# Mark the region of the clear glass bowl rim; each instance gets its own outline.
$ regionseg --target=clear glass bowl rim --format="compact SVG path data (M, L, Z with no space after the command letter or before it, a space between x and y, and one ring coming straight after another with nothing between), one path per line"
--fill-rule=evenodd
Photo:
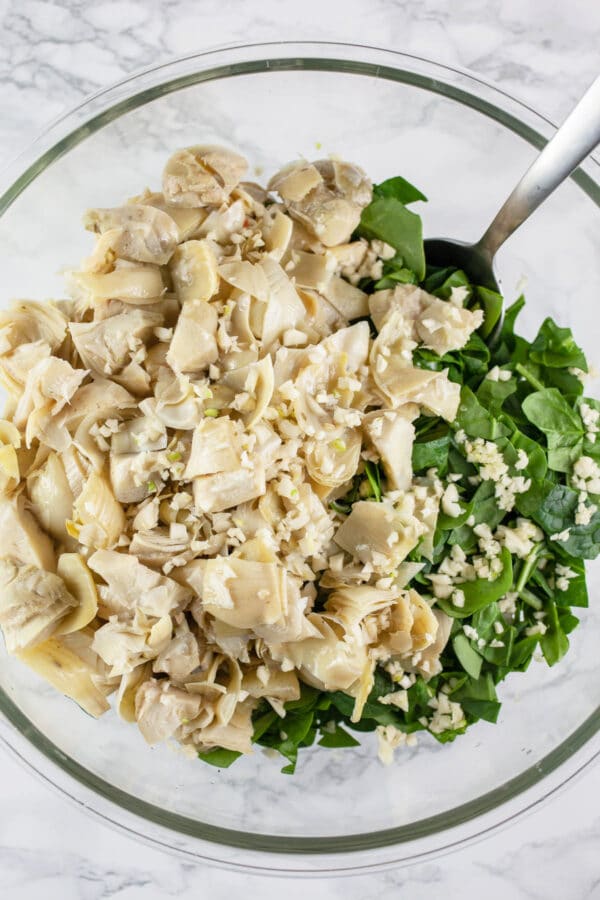
M206 862L251 872L298 875L354 873L410 863L447 852L483 837L537 807L590 765L600 754L600 708L542 760L498 788L452 810L401 827L339 837L297 837L249 833L218 827L165 811L109 784L83 767L48 740L20 711L8 695L0 688L0 742L40 778L106 822L157 846ZM414 55L357 44L303 41L299 42L271 42L229 46L186 56L137 72L88 97L48 126L0 175L0 216L4 213L38 175L92 133L130 111L158 97L204 81L249 74L296 70L318 70L362 75L410 84L459 102L495 120L540 150L556 130L549 120L509 94L466 71ZM600 164L590 157L570 177L600 208Z

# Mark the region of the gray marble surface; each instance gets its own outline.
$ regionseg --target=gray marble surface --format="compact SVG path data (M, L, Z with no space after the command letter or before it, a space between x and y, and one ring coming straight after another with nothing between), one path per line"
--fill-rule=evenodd
M473 70L556 120L565 114L599 70L600 7L596 0L393 0L262 0L261 4L232 0L122 0L111 2L79 0L0 0L0 162L10 158L48 121L92 91L135 70L171 57L225 44L258 40L309 39L353 41L400 49ZM480 843L430 863L376 875L306 882L242 876L186 863L113 832L44 787L10 757L1 756L0 875L2 895L13 900L36 900L41 897L84 900L187 897L230 900L231 895L296 900L309 891L314 897L359 899L403 897L419 900L435 895L492 900L577 900L600 897L600 864L597 849L600 838L600 767L596 766L538 811Z

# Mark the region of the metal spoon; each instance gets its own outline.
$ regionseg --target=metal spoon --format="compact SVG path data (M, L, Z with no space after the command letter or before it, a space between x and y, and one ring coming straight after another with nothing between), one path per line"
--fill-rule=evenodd
M556 133L523 176L479 241L471 244L439 238L425 240L425 253L428 264L439 266L456 266L464 270L473 283L498 291L498 284L493 265L496 252L505 241L570 174L579 164L600 142L600 75L590 87ZM491 336L492 340L500 325L500 321Z

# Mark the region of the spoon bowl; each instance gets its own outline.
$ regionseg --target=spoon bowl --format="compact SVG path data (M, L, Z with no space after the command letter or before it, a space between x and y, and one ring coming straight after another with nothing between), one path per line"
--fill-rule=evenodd
M493 257L479 244L472 244L440 238L431 238L424 241L426 259L428 264L438 267L456 267L463 270L473 283L500 293L499 281L493 270Z

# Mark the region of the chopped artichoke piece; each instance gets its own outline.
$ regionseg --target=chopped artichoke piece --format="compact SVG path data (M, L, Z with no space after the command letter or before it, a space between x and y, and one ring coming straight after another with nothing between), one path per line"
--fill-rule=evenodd
M218 350L216 338L218 319L216 310L203 300L187 300L182 310L167 355L166 360L176 374L187 372L200 372L218 359Z
M91 472L74 504L76 536L84 546L105 548L114 546L118 541L125 528L126 520L121 504L117 501L107 480L101 475L95 472Z
M201 696L190 694L181 689L173 688L168 681L159 681L151 679L143 682L138 688L135 697L135 713L138 726L145 740L152 745L171 737L184 721L194 719L199 713L202 703Z
M66 529L66 522L72 518L74 498L61 457L55 453L51 453L39 469L34 470L27 478L27 490L33 512L45 530L57 541L61 543L68 543L70 539Z
M337 544L355 556L363 563L371 564L374 568L386 571L394 570L416 545L425 529L415 517L406 522L389 503L375 503L368 501L359 501L353 505L351 513L338 529L334 539Z
M140 263L121 262L114 270L104 273L82 272L69 272L68 279L75 296L87 300L91 306L98 300L103 301L113 299L121 300L132 305L154 304L161 297L165 290L160 269L155 265Z
M51 638L41 644L18 652L18 657L62 694L72 699L87 713L97 718L110 709L104 693L96 684L94 680L95 669L58 639Z
M209 301L217 291L219 286L219 275L216 257L209 241L205 240L189 240L179 246L175 252L171 261L170 268L171 275L177 296L182 304L188 301Z
M51 539L43 532L32 513L27 508L23 493L10 498L0 495L0 532L3 536L2 557L11 559L22 565L29 564L53 573L56 567L55 553Z
M335 629L335 624L323 615L310 613L307 618L317 631L317 636L291 643L286 643L273 647L272 652L275 659L289 660L300 673L303 681L321 690L336 691L347 691L360 677L368 661L366 645L358 641L343 641L343 629Z
M263 625L271 625L280 620L287 610L287 595L285 569L273 563L262 563L233 558L227 559L217 558L207 560L203 577L202 607L210 614L229 625L239 628L251 628Z
M116 706L119 714L125 721L132 723L136 722L135 705L135 700L137 691L140 686L152 676L152 668L149 662L136 667L122 675L117 697L117 702Z
M8 652L13 653L39 644L55 632L60 622L70 610L77 605L77 601L68 591L61 577L31 565L19 566L7 559L0 561L0 621Z
M69 328L74 344L85 366L101 375L111 375L119 371L127 362L137 347L151 336L154 328L162 324L162 315L149 309L133 308L132 309L103 320L83 323L70 323Z
M175 152L167 162L163 177L163 192L168 203L180 207L200 207L210 204L216 205L225 202L233 189L247 172L247 163L244 158L226 148L209 145L197 145Z
M265 493L265 470L259 463L255 463L252 469L240 468L230 471L197 477L193 481L194 504L200 510L206 513L213 513L228 509L261 496Z
M99 592L104 609L114 615L127 610L138 608L147 615L159 618L183 607L192 597L189 589L141 564L135 556L116 551L98 550L88 560L88 566L106 582L108 589L100 587Z
M412 452L415 433L414 427L401 410L388 410L372 415L365 425L365 429L371 441L381 460L391 489L405 491L409 489L412 481Z
M196 428L193 435L192 446L185 473L185 479L192 479L198 476L214 474L220 472L229 472L240 468L240 432L233 421L227 417L214 418L204 418Z
M362 209L370 202L372 193L371 183L363 171L357 166L339 161L321 160L314 163L296 162L286 166L269 182L269 188L278 192L290 214L304 225L327 247L347 242L359 223Z
M95 582L83 557L77 553L62 553L58 560L57 574L63 581L67 589L78 605L62 619L55 633L59 635L67 634L80 630L89 624L96 616L98 609L98 599Z
M203 210L170 205L166 201L163 193L154 193L146 191L139 197L132 198L129 202L133 204L142 203L156 208L168 214L175 223L178 231L178 243L184 242L193 236L208 214Z
M110 229L117 233L110 245L115 255L124 259L159 265L167 264L178 242L179 235L177 226L171 217L165 212L157 208L139 204L107 209L92 209L87 211L84 218L85 228L103 234Z

